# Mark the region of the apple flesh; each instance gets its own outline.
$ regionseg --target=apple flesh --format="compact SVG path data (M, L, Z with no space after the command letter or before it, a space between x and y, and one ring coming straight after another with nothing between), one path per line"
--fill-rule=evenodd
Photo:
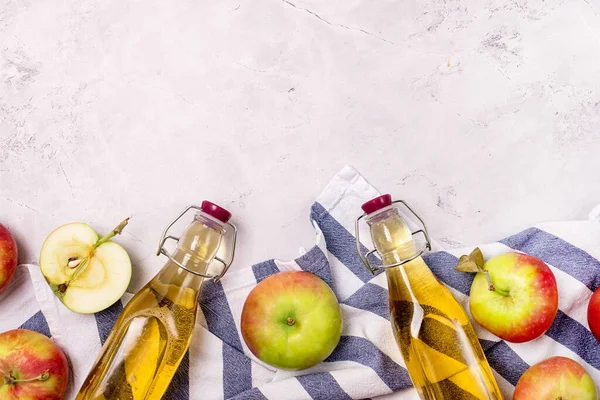
M338 302L331 288L322 280L312 273L301 271L289 271L275 274L261 281L250 293L244 305L241 320L241 329L242 335L250 351L259 359L268 364L281 369L294 370L306 369L317 364L325 359L332 353L339 341L342 327L342 316Z
M127 253L121 246L109 240L115 235L119 234L127 223L126 219L109 234L102 238L88 225L81 223L72 223L61 226L50 234L43 244L40 257L40 265L41 271L55 294L69 309L79 313L94 313L105 309L119 300L124 293L131 279L131 262Z
M516 385L513 400L555 400L559 399L566 400L574 399L581 400L597 400L597 393L593 380L583 367L574 360L564 357L552 357L529 368L521 377Z
M558 293L556 281L554 275L548 266L542 261L532 256L514 252L510 252L492 258L485 262L483 269L489 273L490 283L484 273L478 273L472 283L470 297L470 308L473 318L483 327L501 338L510 342L519 343L529 341L540 336L548 330L554 321L558 308Z
M44 335L33 331L22 329L16 329L0 334L0 399L9 400L59 400L63 398L68 383L69 373L67 358L60 348L50 339Z
M17 265L18 255L16 243L10 232L8 230L4 225L0 224L0 293L7 288L16 269Z
M588 312L587 316L588 320L588 324L591 331L598 341L600 341L600 288L598 288L593 293L588 304Z

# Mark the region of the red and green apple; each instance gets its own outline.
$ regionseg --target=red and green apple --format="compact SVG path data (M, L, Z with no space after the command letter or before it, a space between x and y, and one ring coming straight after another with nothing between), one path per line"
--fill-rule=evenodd
M558 291L555 277L549 267L541 260L530 255L514 252L509 252L491 258L483 264L483 256L479 257L480 261L476 262L478 270L471 287L470 296L470 310L473 317L480 325L500 338L510 342L518 343L530 341L544 334L551 326L556 316L558 308ZM476 259L472 253L470 257Z
M565 357L552 357L530 367L521 377L516 385L513 400L555 400L559 399L566 400L574 399L579 400L597 400L597 392L593 381L590 376L580 364L573 360Z
M588 324L591 331L598 341L600 341L600 288L598 288L593 293L588 304L588 312L587 316L588 320Z
M275 274L261 281L249 294L244 305L241 318L241 327L242 335L250 351L263 362L281 369L294 370L306 369L317 364L327 358L333 351L339 342L342 326L342 316L336 296L328 285L314 274L303 271L289 271Z
M15 271L17 266L18 255L16 243L10 232L4 225L0 224L0 292L4 291L8 286Z
M59 400L63 398L68 384L69 372L67 358L60 348L50 339L41 333L23 329L15 329L0 334L0 399L9 400Z

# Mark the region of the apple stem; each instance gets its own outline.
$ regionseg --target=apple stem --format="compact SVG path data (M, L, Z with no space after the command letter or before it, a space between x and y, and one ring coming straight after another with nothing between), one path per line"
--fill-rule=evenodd
M287 324L290 326L294 325L295 321L292 317L288 317L287 320Z
M96 248L108 241L113 237L122 233L122 231L128 223L130 217L129 217L124 220L108 234L101 238L95 245Z
M483 273L487 281L488 285L488 289L489 291L493 291L503 296L508 297L509 293L503 290L496 288L493 282L489 273L489 271L483 269Z
M495 286L492 281L490 276L489 271L485 270L483 272L488 284L488 290L491 291L495 291Z
M38 381L45 381L50 378L50 374L48 370L47 370L38 376L34 378L28 379L18 379L13 376L12 373L10 373L4 377L4 381L7 385L11 384L27 382Z

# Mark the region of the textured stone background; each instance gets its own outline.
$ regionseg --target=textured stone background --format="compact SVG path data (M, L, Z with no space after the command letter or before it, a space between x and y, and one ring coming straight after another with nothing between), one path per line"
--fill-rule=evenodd
M237 268L268 258L293 259L299 247L313 244L313 231L308 219L310 204L327 182L344 164L352 164L380 189L410 201L426 218L433 235L450 247L497 239L540 221L583 218L600 199L600 0L504 0L310 1L306 0L194 1L62 1L0 0L0 221L10 227L19 241L22 261L36 261L44 238L59 224L82 219L104 233L129 214L134 216L120 242L127 247L136 265L134 287L148 279L164 260L152 255L164 225L185 205L209 198L230 208L241 231Z

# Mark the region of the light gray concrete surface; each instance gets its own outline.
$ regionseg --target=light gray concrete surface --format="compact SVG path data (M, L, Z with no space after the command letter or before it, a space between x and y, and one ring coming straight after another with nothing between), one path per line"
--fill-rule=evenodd
M506 0L310 1L306 0L194 1L58 1L0 0L0 221L16 233L23 262L36 262L43 239L60 224L83 220L105 233L126 216L134 216L120 241L127 248L135 264L133 287L145 282L165 260L152 255L163 227L186 205L209 198L229 208L241 230L236 269L267 258L291 259L314 242L314 234L308 218L310 205L330 178L347 163L354 166L379 189L409 201L426 219L434 236L450 247L497 239L544 220L582 219L600 199L600 0Z

